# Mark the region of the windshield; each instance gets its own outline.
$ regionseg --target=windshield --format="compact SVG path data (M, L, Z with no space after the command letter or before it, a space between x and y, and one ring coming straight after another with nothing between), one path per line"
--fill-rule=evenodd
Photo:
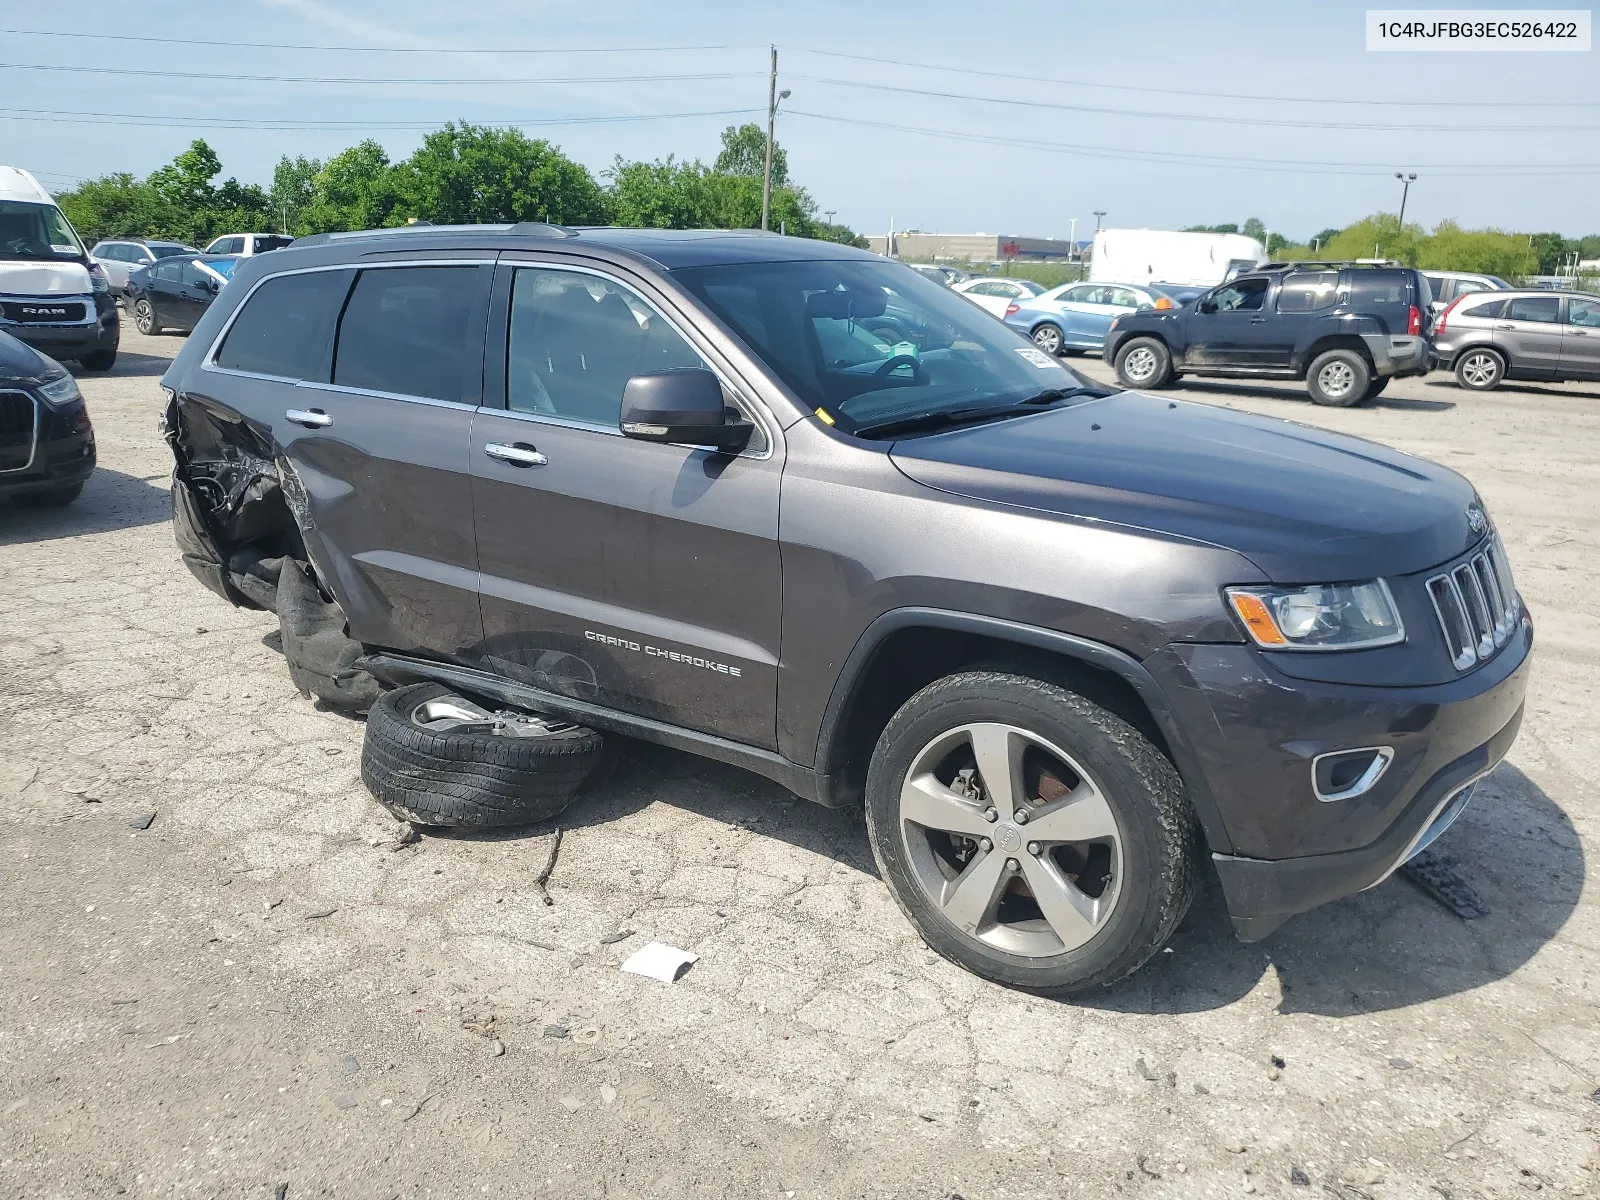
M902 416L1018 402L1048 390L1089 386L1089 382L963 297L896 263L855 260L736 264L678 270L673 274L747 343L753 352L811 408L846 431Z
M86 258L84 248L62 213L55 206L36 203L0 200L0 258L50 261Z

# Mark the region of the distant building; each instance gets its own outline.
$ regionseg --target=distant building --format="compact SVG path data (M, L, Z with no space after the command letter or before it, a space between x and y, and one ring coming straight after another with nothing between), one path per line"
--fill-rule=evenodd
M879 254L918 262L991 263L1012 259L1032 261L1082 259L1087 242L1074 243L1064 239L1037 238L983 233L956 234L904 233L894 235L892 250L886 236L868 237L870 249Z

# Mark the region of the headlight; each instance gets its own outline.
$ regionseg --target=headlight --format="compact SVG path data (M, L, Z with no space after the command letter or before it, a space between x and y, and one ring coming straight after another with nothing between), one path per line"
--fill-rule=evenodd
M38 391L48 403L56 407L65 407L82 399L76 380L69 374L64 374L58 377L51 378L38 385Z
M109 281L102 268L97 264L92 263L89 268L92 291L98 293L108 293L110 289Z
M1225 589L1229 602L1253 640L1264 648L1286 650L1344 650L1382 646L1404 641L1405 634L1401 618L1387 584L1382 579L1360 584L1316 585L1292 588L1232 587Z

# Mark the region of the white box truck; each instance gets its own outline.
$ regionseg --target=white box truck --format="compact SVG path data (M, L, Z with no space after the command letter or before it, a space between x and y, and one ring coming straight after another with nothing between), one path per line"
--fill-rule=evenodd
M1190 232L1138 229L1108 229L1097 232L1093 241L1089 280L1094 282L1145 283L1165 283L1209 286L1221 283L1231 275L1264 264L1269 257L1259 240L1239 234Z

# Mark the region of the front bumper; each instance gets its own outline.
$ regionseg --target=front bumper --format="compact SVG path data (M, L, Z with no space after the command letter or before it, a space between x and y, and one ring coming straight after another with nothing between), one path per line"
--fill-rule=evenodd
M1170 645L1144 662L1161 686L1194 748L1197 769L1215 801L1221 829L1206 829L1236 931L1248 941L1265 936L1291 916L1374 885L1398 866L1442 814L1454 818L1447 801L1495 766L1509 749L1519 726L1530 669L1533 628L1525 613L1504 649L1481 666L1445 683L1416 686L1365 686L1298 679L1276 669L1271 656L1244 645ZM1372 747L1387 748L1391 763L1367 790L1345 799L1321 800L1313 784L1318 757Z
M58 360L75 359L98 351L115 350L119 345L120 325L115 296L108 292L58 297L34 297L6 295L0 299L13 304L65 303L84 306L84 316L82 320L66 322L17 321L0 318L0 330L38 351Z
M86 412L80 408L65 413L34 401L38 415L34 438L26 464L15 469L0 470L0 498L65 489L86 480L95 469L97 458L94 434Z

